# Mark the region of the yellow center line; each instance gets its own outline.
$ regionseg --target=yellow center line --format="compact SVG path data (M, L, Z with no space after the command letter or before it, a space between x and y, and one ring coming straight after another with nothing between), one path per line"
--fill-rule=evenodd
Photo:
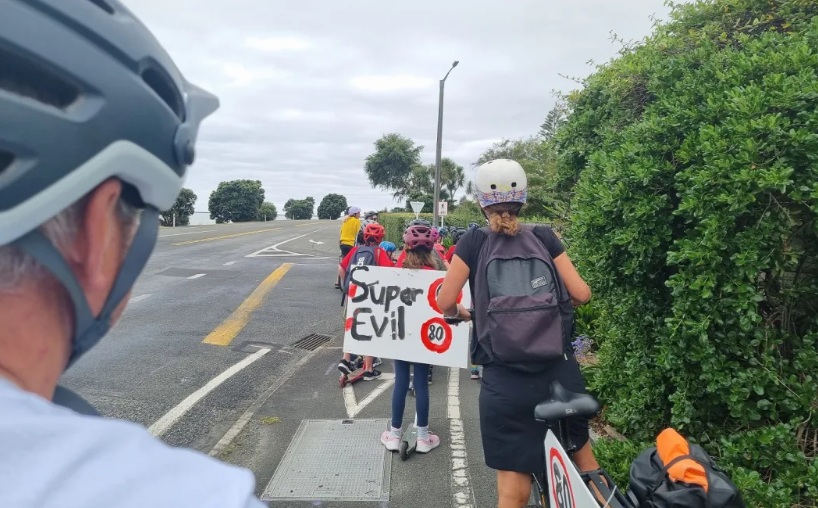
M260 230L253 231L220 236L187 241L175 243L171 244L174 246L180 246L194 244L204 242L237 237L255 234L272 231L283 229L279 227L277 228L271 228Z
M229 346L250 320L252 314L263 302L268 293L278 284L285 275L294 265L293 263L284 263L270 274L247 298L239 307L204 339L202 343L214 345L225 346Z

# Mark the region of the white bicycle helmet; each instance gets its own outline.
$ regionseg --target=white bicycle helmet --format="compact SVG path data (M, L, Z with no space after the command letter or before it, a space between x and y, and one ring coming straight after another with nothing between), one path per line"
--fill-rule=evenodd
M525 204L527 197L527 178L524 170L518 162L508 159L496 159L480 165L477 169L475 184L478 202L482 208L503 203L514 203Z
M156 244L159 211L171 208L180 192L187 168L194 161L194 146L201 121L220 106L217 97L187 82L153 34L118 0L3 0L0 18L0 245L12 245L32 256L63 284L74 305L75 329L69 366L109 330L112 313L133 285ZM143 209L140 226L100 316L93 316L80 286L63 257L39 230L40 226L113 176L123 182L123 198Z

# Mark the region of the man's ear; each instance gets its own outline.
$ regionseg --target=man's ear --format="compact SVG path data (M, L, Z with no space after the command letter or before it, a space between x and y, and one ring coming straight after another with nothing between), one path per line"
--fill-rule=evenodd
M98 315L108 297L121 265L121 252L123 243L122 232L118 211L119 201L122 190L122 183L115 179L110 179L100 185L89 194L83 216L79 218L80 230L77 235L75 243L68 258L73 267L79 283L85 292L92 314Z

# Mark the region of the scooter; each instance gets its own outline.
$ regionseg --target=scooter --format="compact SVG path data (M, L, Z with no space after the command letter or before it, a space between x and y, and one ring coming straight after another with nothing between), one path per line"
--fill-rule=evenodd
M417 414L415 414L415 418L414 425L403 434L399 448L399 455L402 461L406 461L417 449L418 432L417 429Z
M363 356L359 356L351 361L355 367L355 370L354 370L348 374L344 374L342 373L339 379L339 385L342 389L348 384L352 384L362 379L366 371L365 368Z

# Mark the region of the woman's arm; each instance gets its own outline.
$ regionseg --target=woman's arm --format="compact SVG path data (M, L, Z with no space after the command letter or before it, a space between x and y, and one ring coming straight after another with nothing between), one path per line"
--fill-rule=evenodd
M553 259L555 265L568 291L574 306L579 306L588 303L592 296L590 287L587 284L581 277L567 254L565 252Z
M460 257L455 254L449 267L437 298L437 302L439 307L445 316L453 316L459 311L461 315L468 318L468 314L462 306L458 306L457 302L457 298L468 280L470 271L468 266Z

